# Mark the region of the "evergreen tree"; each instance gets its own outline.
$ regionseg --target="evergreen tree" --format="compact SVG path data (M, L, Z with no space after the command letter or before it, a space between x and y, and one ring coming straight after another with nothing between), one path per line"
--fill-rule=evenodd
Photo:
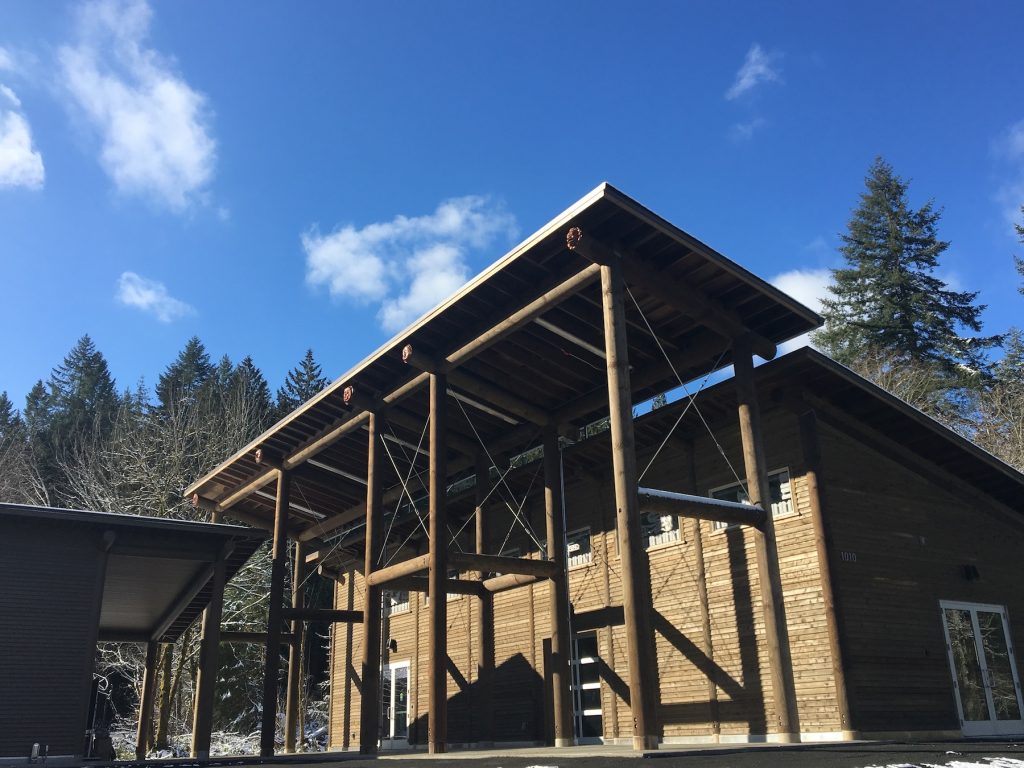
M88 335L83 335L66 357L62 364L53 370L49 382L49 403L53 429L58 433L59 439L66 440L76 434L88 438L103 436L108 433L119 405L118 395L106 361Z
M870 168L859 205L854 211L840 249L847 265L833 271L832 297L823 301L824 328L813 336L813 341L841 363L853 364L866 354L884 352L899 360L936 366L938 376L958 376L963 384L963 374L987 371L986 351L1001 341L999 336L960 335L964 332L980 333L982 305L976 304L977 292L954 291L933 274L950 243L938 239L937 227L941 214L930 201L915 211L907 202L908 182L895 175L891 166L879 157Z
M42 380L37 380L27 395L23 419L29 438L38 439L49 433L52 417L50 406L50 397L45 385Z
M12 438L17 434L20 435L22 428L21 418L8 396L7 392L0 392L0 441L5 441Z
M277 390L277 414L278 418L282 417L307 401L326 387L330 383L328 379L322 376L322 370L320 365L316 363L312 349L307 349L302 361L287 373L284 386Z
M162 410L166 413L183 401L192 402L200 396L200 391L209 381L214 372L208 353L198 337L193 336L188 341L173 363L159 377L156 392Z
M253 437L264 431L271 423L273 412L273 404L271 399L270 390L265 378L250 356L246 356L233 372L231 379L231 396L236 402L243 403L247 421Z

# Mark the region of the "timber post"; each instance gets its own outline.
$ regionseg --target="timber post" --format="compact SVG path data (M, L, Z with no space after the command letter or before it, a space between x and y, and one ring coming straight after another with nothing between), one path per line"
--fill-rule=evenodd
M296 752L297 735L300 731L300 708L302 659L304 650L304 621L298 617L291 619L290 630L292 637L289 649L284 744L285 753L291 754ZM304 609L304 582L306 571L305 554L306 546L300 541L296 541L293 546L293 567L291 604L293 609Z
M145 666L138 718L136 748L136 758L143 761L146 757L150 744L156 687L157 662L159 643L152 640L147 643Z
M477 691L476 709L478 713L479 731L477 738L478 747L493 747L494 737L493 678L494 674L494 604L492 592L483 590L478 599L479 621L477 634ZM490 462L484 452L479 452L476 458L475 553L479 555L486 555L490 534L487 516L484 510L487 495L490 491ZM489 571L477 571L478 578L482 584L489 576Z
M812 409L799 413L799 427L805 474L805 480L810 507L826 621L840 726L844 740L855 740L861 737L853 726L849 695L847 686L845 658L833 584L833 572L830 529L824 513L820 483L821 469L821 452L816 413Z
M655 749L658 741L656 677L654 643L650 617L650 578L645 549L642 544L639 518L638 479L636 463L625 311L625 288L620 261L615 257L601 267L602 303L606 354L612 458L616 505L616 524L622 568L624 618L626 631L630 700L633 722L633 746L635 750Z
M447 752L447 565L448 533L446 507L446 476L447 383L445 374L430 373L429 378L430 420L429 425L429 562L428 589L429 603L428 682L428 750L430 754Z
M711 621L703 538L703 521L699 518L692 520L692 530L695 559L695 579L698 592L698 600L700 608L702 633L704 645L703 650L710 661L714 662L714 645ZM707 679L709 714L712 736L715 743L720 742L721 724L720 708L718 698L718 687L713 677L709 675ZM687 447L689 483L691 493L699 494L696 467L696 448L694 440L688 440Z
M776 539L771 507L771 500L758 401L753 376L753 353L747 337L739 337L733 341L733 353L739 422L749 502L760 507L766 512L762 527L752 529L753 533L761 599L778 737L784 743L796 742L799 737L795 729L795 702L787 663L789 656L784 645L787 634Z
M209 759L211 742L214 698L214 690L219 664L220 625L222 617L227 555L226 550L219 555L213 567L212 580L211 600L203 614L199 664L195 688L195 695L193 715L192 756L201 759Z
M377 466L379 442L378 431L378 414L370 412L368 428L366 527L364 559L364 575L367 579L364 588L362 656L360 671L362 682L360 705L360 724L359 751L363 754L376 754L380 727L381 629L383 587L369 583L369 575L379 566L383 543L382 528L382 499L381 468Z
M287 547L287 522L290 500L290 472L280 469L278 476L272 556L271 579L269 603L260 746L260 756L271 758L274 754L278 696L278 676L279 672L284 582Z
M556 564L558 570L549 582L550 600L551 665L554 741L554 747L572 746L574 742L573 717L573 703L570 691L570 676L571 640L569 626L565 533L563 522L563 490L561 484L560 458L557 431L549 426L543 431L544 497L548 559Z

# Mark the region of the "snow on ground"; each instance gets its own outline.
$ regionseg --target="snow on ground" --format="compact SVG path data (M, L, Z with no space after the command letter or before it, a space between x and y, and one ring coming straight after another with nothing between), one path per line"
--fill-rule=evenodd
M982 758L979 762L955 760L945 764L925 763L903 763L865 766L865 768L1024 768L1024 760L1004 757L996 757L992 758Z

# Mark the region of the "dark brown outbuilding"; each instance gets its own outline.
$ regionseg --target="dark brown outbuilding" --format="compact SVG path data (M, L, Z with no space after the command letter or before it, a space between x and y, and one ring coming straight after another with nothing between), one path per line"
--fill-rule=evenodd
M35 743L51 756L82 756L97 641L122 641L152 644L174 642L202 611L245 562L266 538L265 532L234 526L0 503L0 541L4 550L0 561L0 627L0 758L28 757Z

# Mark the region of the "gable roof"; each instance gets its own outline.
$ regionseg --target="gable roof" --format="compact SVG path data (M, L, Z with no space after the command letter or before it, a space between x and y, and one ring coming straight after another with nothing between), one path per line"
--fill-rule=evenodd
M255 463L254 450L261 446L274 455L316 457L320 482L308 474L294 477L290 520L308 529L327 517L365 504L366 433L356 429L325 445L323 438L352 415L342 396L347 385L379 399L400 391L391 405L386 430L408 451L418 446L429 409L421 372L402 362L401 349L406 342L440 360L477 339L532 302L542 301L549 291L592 265L565 244L567 231L573 225L676 286L685 286L727 309L730 319L774 345L820 325L820 318L809 309L608 184L601 184L432 310L186 490L216 504L247 485L271 482L273 474ZM593 278L575 291L460 362L459 370L507 401L512 398L538 412L556 415L567 424L585 424L607 412L600 287ZM627 305L634 402L639 402L673 386L677 377L665 363L658 341L676 358L676 369L685 379L731 363L731 343L691 309L692 317L666 301L665 293L630 284L631 295L643 312ZM449 386L461 400L450 407L448 449L464 455L518 430L524 448L538 434L527 421L488 397L471 397L451 378ZM269 521L273 518L274 494L257 490L234 507L251 519ZM398 485L398 472L385 465L385 488ZM656 342L646 328L647 321L658 337Z

